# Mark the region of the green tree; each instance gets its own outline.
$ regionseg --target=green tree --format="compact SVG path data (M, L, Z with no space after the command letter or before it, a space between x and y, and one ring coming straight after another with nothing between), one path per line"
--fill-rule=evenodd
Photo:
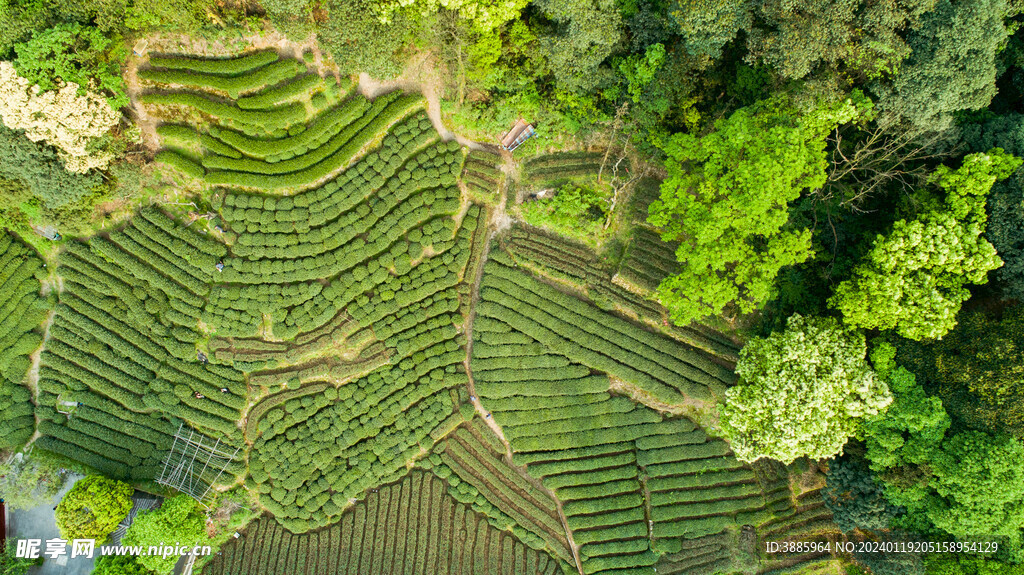
M844 533L857 528L870 531L888 529L890 521L896 514L898 509L885 498L883 487L875 478L863 458L847 455L830 461L826 477L826 485L821 492L825 504L831 512L836 523Z
M724 1L708 0L682 1L676 0L668 11L678 27L678 31L683 40L684 49L690 54L701 59L706 63L719 58L725 45L735 39L740 31L749 28L753 20L753 11L754 3L750 0L728 0Z
M714 131L702 137L676 133L664 146L668 176L662 183L660 199L651 204L648 222L661 228L663 240L682 243L677 252L681 270L662 281L658 295L679 326L719 313L733 301L742 313L751 312L769 299L779 269L807 260L812 254L810 231L789 228L789 203L805 192L821 187L826 179L825 137L836 126L858 118L871 106L858 92L853 97L802 115L781 100L770 100L737 111L728 118L716 122Z
M553 75L557 86L563 90L570 92L584 93L611 82L612 72L610 68L602 68L601 64L609 57L621 41L623 25L621 16L615 3L608 0L538 0L534 3L540 11L555 24L538 33L538 50L547 63L548 72Z
M374 3L368 0L327 0L321 6L327 10L328 16L319 26L318 37L342 72L346 74L356 74L364 72L377 79L389 79L401 74L404 59L400 52L407 46L407 41L415 26L404 11L396 12L387 25L381 22Z
M891 468L927 464L941 444L951 421L939 398L927 396L924 390L917 382L914 374L902 367L896 366L894 360L896 350L892 345L883 342L874 347L871 353L872 363L879 375L886 381L893 396L893 402L885 412L865 419L861 428L861 435L867 447L866 457L870 462L871 469L877 472L883 472Z
M1008 435L992 435L978 431L969 430L959 433L948 440L931 465L934 475L931 485L934 493L922 502L922 511L935 526L958 538L980 537L998 535L1005 536L1009 542L1011 556L1022 560L1021 529L1024 524L1024 444Z
M956 326L956 317L961 305L971 295L965 285L986 283L988 273L1002 264L991 244L982 237L986 223L985 200L993 183L1008 177L1022 162L996 148L986 154L973 154L966 157L961 167L955 171L945 166L939 166L932 178L947 194L943 205L928 211L914 220L898 220L889 235L877 237L865 261L854 270L852 279L840 283L829 303L841 312L849 325L870 329L895 329L900 335L914 340L940 338Z
M571 183L562 186L552 198L528 202L522 206L524 220L531 225L549 228L561 234L592 244L601 239L608 208L608 198L591 187Z
M139 32L157 29L171 30L187 34L196 34L212 20L211 15L221 22L232 20L230 15L220 11L218 4L209 0L131 0L127 8L121 7L114 11L119 25L132 31ZM232 6L226 3L219 6Z
M28 41L14 46L18 57L12 62L19 75L38 85L45 91L58 89L55 80L78 84L80 95L89 87L104 92L112 109L117 110L129 104L120 69L125 54L96 28L76 23L60 23L46 30L34 32Z
M994 185L988 199L989 220L985 236L996 249L1004 264L996 273L1003 286L1003 293L1005 297L1024 301L1024 212L1021 208L1024 203L1024 170L1018 169L1013 176ZM1024 156L1024 114L1010 113L998 116L987 115L983 121L961 125L961 139L970 152L982 152L997 146L1019 157Z
M754 338L741 350L736 372L741 378L739 384L729 389L724 403L719 409L721 426L738 459L749 462L765 456L788 464L801 456L817 459L827 458L841 452L849 437L855 434L862 418L876 414L893 400L886 385L874 372L866 360L866 343L863 333L841 326L834 318L806 318L796 314L789 319L785 330L763 338Z
M18 198L16 203L10 198L4 198L3 203L7 206L17 205L35 198L41 203L51 208L60 208L92 195L96 195L103 187L103 178L96 170L85 174L71 173L66 170L63 162L53 148L44 144L29 141L22 132L11 130L0 124L0 177L20 183L30 195L22 198Z
M206 540L205 525L204 519L199 510L197 502L186 494L181 494L165 500L159 509L142 513L135 519L122 540L122 544L146 547L154 545L178 545L192 547ZM138 558L138 562L149 570L159 573L169 573L177 561L178 557L143 556Z
M378 12L385 21L389 21L397 10L406 9L427 16L437 13L441 8L456 12L478 32L488 32L496 30L506 23L519 17L521 11L527 4L529 0L387 0L377 3Z
M839 76L840 72L855 79L873 78L884 72L895 73L900 62L911 52L898 33L916 25L920 17L935 6L937 0L902 0L894 2L869 2L845 0L769 0L759 5L757 25L752 28L748 39L749 53L748 60L760 60L774 67L783 77L797 79L805 77L824 64L831 68L829 76Z
M63 539L94 539L102 541L115 530L120 521L125 517L132 507L132 495L134 490L129 484L97 475L92 475L78 481L61 500L56 509L56 523Z
M1007 0L939 0L934 9L921 17L919 26L908 34L905 40L912 51L892 83L878 86L880 117L884 123L901 123L916 131L939 131L949 126L950 113L962 110L976 110L986 107L996 93L996 56L1010 34L1005 22L1010 8Z
M2 554L0 554L0 575L25 575L32 566L42 565L43 561L42 556L36 559L18 558L16 552L16 543L12 540L8 540L7 544Z
M66 478L60 471L60 465L37 454L31 457L15 457L8 463L0 463L0 497L9 509L26 509L37 506L41 500L48 500L59 492Z
M997 322L984 312L961 312L957 327L929 350L934 358L934 373L932 377L944 402L952 415L970 427L993 432L1004 431L1019 438L1024 437L1024 307L1016 306L1004 310L1001 318Z
M647 47L644 56L634 55L619 62L618 69L627 81L627 89L634 103L642 101L644 88L648 86L654 79L657 72L664 62L666 53L664 45L658 43Z

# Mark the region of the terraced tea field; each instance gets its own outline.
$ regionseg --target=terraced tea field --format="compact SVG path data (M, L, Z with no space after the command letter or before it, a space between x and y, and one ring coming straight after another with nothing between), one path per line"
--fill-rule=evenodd
M830 519L782 466L748 466L736 460L728 444L700 427L701 418L735 381L736 343L704 327L669 328L665 309L647 297L672 250L643 228L634 235L616 272L585 246L515 223L508 230L491 227L502 213L506 157L440 139L419 96L394 92L369 100L351 82L270 50L220 60L155 54L138 73L147 88L141 99L150 115L167 120L157 128L164 147L156 157L194 202L191 211L174 204L145 206L116 228L65 243L50 269L12 236L0 241L3 337L0 438L5 446L23 445L36 432L35 446L68 457L110 476L146 482L160 476L179 425L238 455L222 474L205 467L196 474L216 489L244 485L266 513L203 568L209 575L321 573L584 574L710 573L717 569L753 572L758 538L816 536L831 529ZM527 177L539 183L594 173L601 161L594 153L569 153L526 162ZM48 299L41 296L41 280L61 289Z
M9 234L0 234L0 448L20 446L27 442L33 433L34 424L32 396L29 388L22 384L31 365L29 354L36 350L42 342L42 330L40 326L47 314L48 303L40 296L41 290L40 278L45 277L42 261L26 246Z
M444 482L429 474L414 471L399 482L376 489L347 511L338 522L321 531L298 535L290 533L269 517L262 518L250 525L244 538L231 541L202 572L207 575L263 575L267 573L286 573L294 575L346 574L356 575L401 573L431 575L513 574L552 575L560 572L558 563L544 554L525 546L509 533L493 528L466 505L456 502L448 493Z

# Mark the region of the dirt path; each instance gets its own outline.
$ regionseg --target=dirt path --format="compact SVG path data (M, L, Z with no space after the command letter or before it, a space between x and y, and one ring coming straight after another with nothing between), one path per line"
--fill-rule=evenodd
M50 328L53 322L56 312L51 309L43 323L43 340L39 347L30 354L31 366L27 374L26 383L31 392L33 402L38 406L39 389L38 387L41 358L42 353L50 336ZM39 429L40 417L37 410L35 414L36 423L35 430L26 445L30 445L41 435Z
M715 404L687 397L683 403L677 404L668 404L658 401L636 386L613 376L609 376L610 384L609 391L625 396L658 412L676 415L683 415L712 435L716 435L719 428Z
M154 117L149 115L139 100L143 88L137 72L140 64L148 61L148 57L139 57L133 53L129 57L124 75L126 90L130 100L129 115L140 129L142 144L150 153L154 153L160 148L160 140L156 131L158 120Z
M490 416L490 412L484 408L476 392L470 359L472 355L473 337L473 326L479 301L480 284L482 280L484 265L488 258L491 241L494 236L510 223L504 209L504 202L500 202L493 215L489 231L485 239L485 247L478 262L471 291L471 304L469 317L466 324L467 354L464 364L468 378L468 386L473 405L481 418L506 447L505 457L508 464L526 481L549 496L554 502L579 574L584 575L578 547L575 543L572 532L568 525L561 500L539 480L529 475L525 466L516 465L513 460L511 445L500 426Z
M154 35L148 38L149 44L146 55L138 56L132 53L128 59L125 72L126 90L130 100L129 114L140 127L144 147L152 153L160 149L160 141L156 131L158 119L148 114L138 100L144 88L137 74L139 66L149 62L149 53L185 53L204 56L217 56L237 53L243 50L274 48L284 56L290 56L301 59L304 52L310 51L313 55L313 66L319 69L322 75L332 73L337 76L339 71L329 66L313 35L303 42L291 41L276 33L266 34L254 34L241 37L230 43L204 41L181 35ZM413 58L401 75L394 79L385 81L375 79L364 73L359 75L358 91L368 99L398 89L408 92L421 92L427 102L426 113L444 141L456 140L462 145L472 149L489 149L493 148L452 132L443 124L440 102L443 83L429 53L425 52Z
M358 89L361 94L371 99L388 92L398 89L408 92L421 92L428 103L426 110L432 123L444 141L457 140L461 145L474 149L491 149L489 147L452 132L443 123L440 106L441 93L443 84L433 63L429 53L422 53L413 58L399 77L392 80L383 81L375 79L364 73L359 74Z

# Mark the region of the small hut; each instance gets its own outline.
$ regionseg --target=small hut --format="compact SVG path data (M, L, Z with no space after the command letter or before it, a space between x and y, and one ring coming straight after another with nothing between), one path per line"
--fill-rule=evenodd
M148 39L140 39L134 44L133 49L133 54L138 57L143 57L147 54L148 50Z
M520 118L516 122L509 131L502 135L501 140L501 148L512 153L516 149L530 138L535 136L536 133L533 125Z
M41 236L52 241L60 241L62 237L57 228L51 225L47 225L45 226L33 226L36 232Z

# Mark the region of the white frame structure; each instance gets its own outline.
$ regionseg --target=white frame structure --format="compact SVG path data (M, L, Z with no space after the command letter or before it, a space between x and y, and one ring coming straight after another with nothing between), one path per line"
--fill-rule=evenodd
M240 448L236 448L231 454L220 449L220 438L215 441L181 423L166 458L160 475L155 481L160 484L188 494L207 509L211 509L206 502L214 485L229 464L234 461ZM216 474L211 482L203 478L207 472ZM201 466L197 474L196 466Z

